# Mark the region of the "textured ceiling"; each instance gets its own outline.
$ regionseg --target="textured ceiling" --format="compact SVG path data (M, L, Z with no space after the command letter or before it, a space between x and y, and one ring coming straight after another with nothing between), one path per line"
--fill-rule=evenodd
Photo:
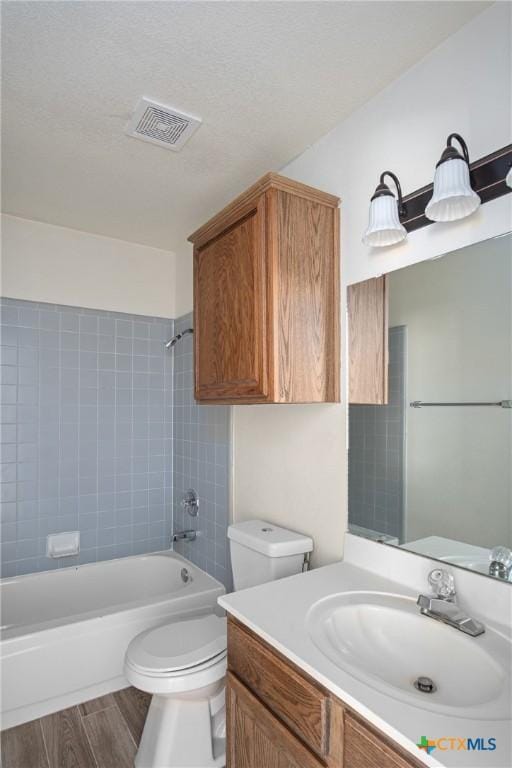
M266 171L280 168L489 4L478 2L111 2L18 2L2 3L3 115L3 210L8 213L173 250L181 250L187 235L233 196ZM179 154L125 136L123 128L142 94L203 118L203 125Z

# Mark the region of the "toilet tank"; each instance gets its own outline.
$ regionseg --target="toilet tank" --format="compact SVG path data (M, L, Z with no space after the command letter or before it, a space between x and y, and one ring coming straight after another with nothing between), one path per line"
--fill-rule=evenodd
M229 526L228 530L234 586L236 591L301 572L305 554L313 550L313 540L306 536L274 525L262 520L251 520Z

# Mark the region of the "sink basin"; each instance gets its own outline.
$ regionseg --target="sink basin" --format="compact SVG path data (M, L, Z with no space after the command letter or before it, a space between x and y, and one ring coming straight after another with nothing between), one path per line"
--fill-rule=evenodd
M306 620L307 629L316 647L337 667L382 692L421 708L456 716L483 719L500 719L510 717L510 660L512 656L512 645L504 635L487 627L484 635L474 638L431 618L421 615L414 598L379 592L348 592L330 596L317 602L309 611ZM416 689L413 684L421 676L433 680L436 690L428 693Z

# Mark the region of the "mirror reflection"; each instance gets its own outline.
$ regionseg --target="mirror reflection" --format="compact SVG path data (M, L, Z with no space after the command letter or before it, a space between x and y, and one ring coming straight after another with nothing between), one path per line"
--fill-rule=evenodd
M388 275L389 318L388 405L349 405L349 531L487 574L512 581L512 312L512 235L507 235L454 252L441 258L413 265Z

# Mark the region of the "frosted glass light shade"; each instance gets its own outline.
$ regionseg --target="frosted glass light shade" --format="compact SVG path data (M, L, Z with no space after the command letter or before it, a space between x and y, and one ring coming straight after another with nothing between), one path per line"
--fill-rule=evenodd
M448 222L458 220L470 216L481 204L480 198L471 186L468 163L463 158L453 158L440 163L436 169L434 178L433 195L426 207L425 214L430 220L440 222Z
M512 188L512 165L508 172L505 179L506 183L509 188Z
M368 227L363 237L363 243L368 246L377 247L389 246L403 241L407 235L407 231L401 223L399 219L398 207L396 198L391 193L373 198L370 205L369 220Z

